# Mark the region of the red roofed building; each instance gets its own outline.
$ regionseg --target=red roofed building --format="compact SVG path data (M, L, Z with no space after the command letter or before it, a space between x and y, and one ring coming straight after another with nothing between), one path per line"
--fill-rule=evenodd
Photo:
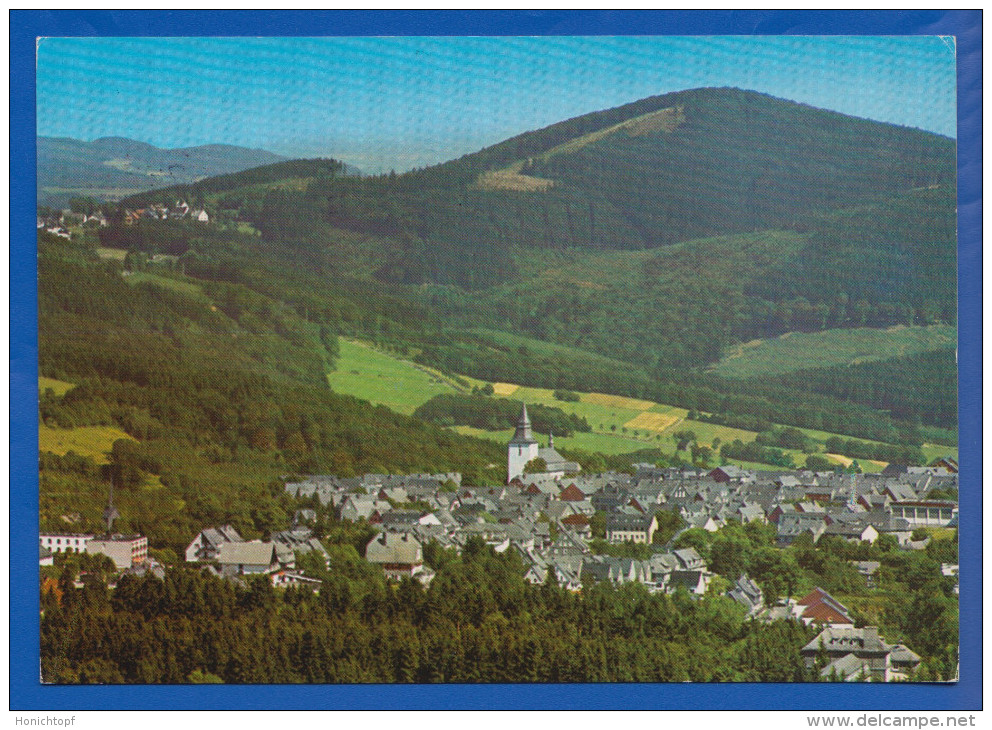
M586 495L573 483L560 492L559 499L563 501L582 501L586 499Z
M591 536L590 520L586 515L577 513L568 516L562 519L561 523L565 528L578 535L587 537Z
M828 624L836 626L853 626L854 621L846 607L821 588L818 587L797 602L797 606L801 607L800 619L806 624Z

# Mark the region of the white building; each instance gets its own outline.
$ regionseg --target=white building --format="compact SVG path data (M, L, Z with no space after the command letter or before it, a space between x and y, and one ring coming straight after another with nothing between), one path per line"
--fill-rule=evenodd
M893 517L906 519L912 527L941 526L947 526L955 522L958 514L958 506L955 502L943 501L897 501L892 504L891 513Z
M52 553L82 553L87 552L87 543L95 537L89 534L83 535L61 534L40 534L40 547L49 549Z
M531 423L524 403L521 415L517 423L515 433L508 446L508 474L507 479L508 483L517 477L521 476L527 463L538 457L540 449L538 442L533 438Z
M118 570L123 570L144 562L148 559L148 542L146 536L136 535L112 535L108 537L94 538L89 541L85 551L90 554L102 554L111 558Z

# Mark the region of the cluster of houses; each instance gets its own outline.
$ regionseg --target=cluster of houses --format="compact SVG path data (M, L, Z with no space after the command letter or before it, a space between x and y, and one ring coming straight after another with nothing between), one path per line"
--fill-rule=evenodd
M83 225L91 222L95 223L100 227L106 227L109 223L105 215L100 211L91 214L75 213L69 210L64 210L54 214L37 216L37 229L46 231L56 236L69 240L71 239L70 226L75 225Z
M371 474L350 478L314 475L284 486L291 497L316 499L348 521L364 520L381 529L388 544L391 534L403 535L406 544L430 542L460 550L471 537L478 537L498 551L517 549L528 565L527 580L543 583L551 572L559 584L578 589L584 580L637 581L656 591L676 591L680 586L694 594L704 593L713 575L695 550L661 550L645 560L593 554L590 545L594 515L605 515L605 539L610 543L653 543L661 511L677 513L686 527L716 531L731 521L771 523L776 529L778 546L786 547L802 537L813 544L826 535L870 543L887 534L905 549L923 549L928 541L912 539L914 529L921 526L954 526L957 522L957 502L930 498L929 493L957 494L956 464L949 461L929 467L889 467L879 474L846 474L802 471L756 472L729 465L706 471L636 465L633 473L584 474L557 454L551 436L545 449L536 442L525 407L508 447L508 484L497 487L474 488L462 486L459 474L424 474L403 476ZM424 575L423 563L413 560L407 563L392 561L391 575ZM523 467L537 458L544 459L549 471L525 474ZM871 582L874 571L868 561L857 569Z
M900 469L874 475L797 472L752 472L728 465L705 472L640 465L630 474L616 472L572 475L520 474L504 486L479 488L462 486L459 474L426 474L403 476L372 474L349 478L321 474L285 484L291 497L319 500L321 505L332 507L343 520L366 521L388 534L399 534L422 545L433 540L443 547L460 549L475 535L498 551L516 548L528 565L527 580L541 584L552 570L558 583L578 589L585 579L643 583L652 590L671 591L683 586L692 593L704 593L712 575L694 549L655 552L649 560L594 555L590 545L594 514L605 513L605 541L652 544L661 511L678 513L687 527L715 531L732 520L744 523L758 521L776 526L778 545L787 547L804 534L812 543L829 534L853 541L874 542L881 535L890 535L905 549L925 548L926 540L912 541L913 530L920 525L954 526L958 507L951 501L927 499L930 489L956 489L957 477L942 467ZM878 566L865 561L856 567L871 581ZM411 560L404 573L412 577L423 570L423 565Z
M915 527L957 525L957 501L929 496L957 494L957 464L949 460L927 467L888 467L877 475L803 471L755 472L728 465L705 471L636 464L632 473L583 474L555 451L552 437L544 449L535 441L525 407L508 448L508 484L495 487L468 487L457 473L399 475L371 474L347 478L318 474L284 484L287 494L299 500L315 501L344 520L365 521L379 530L365 548L365 560L381 567L388 579L410 578L428 585L434 574L424 561L424 546L431 542L460 552L472 539L481 540L498 552L516 550L524 561L526 581L538 585L550 580L576 592L589 582L640 583L652 592L704 594L714 577L705 560L692 547L673 549L678 533L646 559L613 557L593 550L592 520L603 519L606 542L653 545L661 512L677 513L685 527L716 531L731 521L774 524L779 546L787 546L802 538L812 543L828 535L859 542L890 534L903 549L923 549L928 541L912 539ZM847 607L819 588L799 600L790 598L768 607L758 584L743 574L725 593L758 620L793 619L825 628L801 653L810 668L820 665L823 679L891 681L902 678L921 658L904 646L887 644L873 627L856 628ZM303 586L318 590L321 582L297 570L296 555L315 552L331 565L326 549L312 534L317 511L300 506L289 528L270 535L268 540L245 540L229 525L203 529L186 548L185 561L204 564L220 576L237 581L248 575L268 575L274 586ZM147 540L140 536L111 535L108 521L108 535L41 535L42 559L54 552L99 552L112 558L119 570L148 570ZM872 587L879 562L859 560L854 566ZM541 458L548 470L529 474L524 468ZM957 566L944 566L945 574L956 574Z
M329 559L325 547L314 537L311 529L298 522L305 517L305 511L298 511L290 528L272 534L269 540L244 540L234 527L227 525L203 529L185 550L185 562L206 564L215 574L228 579L241 580L243 576L266 575L276 587L303 586L318 590L321 583L318 579L306 576L296 569L296 553L318 553L329 566Z
M173 205L154 204L144 208L123 210L123 224L129 226L134 225L142 220L191 220L203 223L210 223L210 217L206 210L199 208L192 208L185 200L178 200ZM102 211L98 210L91 214L76 213L66 209L55 214L37 216L37 229L46 231L62 238L71 239L70 226L94 223L101 228L109 225L109 221Z
M204 209L192 208L185 200L179 200L170 206L163 204L154 204L145 208L133 209L125 209L123 221L125 225L134 225L143 219L154 220L192 220L203 223L207 223L211 220L209 215Z

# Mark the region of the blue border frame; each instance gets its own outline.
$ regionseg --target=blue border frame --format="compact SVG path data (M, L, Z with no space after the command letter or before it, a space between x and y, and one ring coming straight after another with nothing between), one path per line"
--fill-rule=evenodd
M10 11L10 184L10 353L10 710L201 709L482 709L935 710L982 710L982 629L981 360L982 50L982 11L323 11ZM231 686L53 687L38 683L39 623L37 577L37 294L35 238L35 40L37 36L490 35L642 35L646 34L721 35L902 35L935 34L956 36L958 52L960 461L964 474L961 495L961 681L954 685L474 685L442 686Z

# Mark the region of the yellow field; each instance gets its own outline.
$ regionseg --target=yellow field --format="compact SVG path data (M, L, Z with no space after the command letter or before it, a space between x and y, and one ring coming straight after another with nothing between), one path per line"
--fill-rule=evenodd
M495 395L503 397L509 396L516 392L520 387L519 385L510 383L494 383L493 387Z
M842 455L831 453L823 453L824 456L846 467L853 463L854 459ZM883 468L887 466L889 462L867 459L858 460L862 467L866 464L871 464Z
M587 393L581 395L581 401L612 408L623 408L638 411L645 411L654 406L655 402L620 396L603 394L599 393Z
M660 413L649 411L644 411L623 425L628 428L641 429L662 432L671 427L683 419L675 413Z
M51 428L44 425L39 425L39 449L43 452L51 452L62 456L71 450L81 456L93 458L96 463L101 464L108 462L107 456L115 440L124 439L136 440L118 428L98 426L89 426L66 429Z
M76 385L75 384L62 381L51 378L43 377L39 377L39 392L43 393L50 388L56 396L62 396Z
M825 453L824 456L838 463L845 467L849 466L854 461L850 458L842 455L831 453Z

